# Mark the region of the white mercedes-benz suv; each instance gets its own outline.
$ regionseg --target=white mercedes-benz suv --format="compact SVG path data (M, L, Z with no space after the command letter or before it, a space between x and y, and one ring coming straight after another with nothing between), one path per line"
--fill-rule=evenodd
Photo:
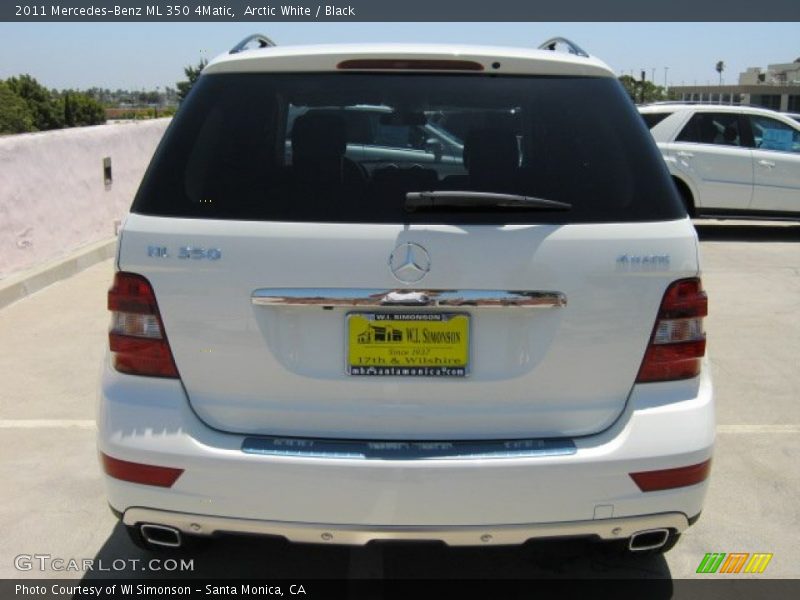
M548 42L542 49L412 45L277 47L257 35L207 66L164 136L121 230L114 282L107 297L112 327L99 398L99 448L110 504L138 543L152 548L181 546L187 539L233 533L274 535L301 542L362 545L372 540L436 540L455 545L521 544L532 538L575 536L618 542L633 551L664 551L700 515L715 437L712 385L704 356L707 297L701 286L697 236L650 134L610 68L567 41ZM433 130L461 151L457 161L425 133ZM565 43L571 53L550 51Z

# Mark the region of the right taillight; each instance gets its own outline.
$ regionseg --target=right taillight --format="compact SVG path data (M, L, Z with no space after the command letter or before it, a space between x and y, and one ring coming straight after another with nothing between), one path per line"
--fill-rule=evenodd
M108 293L108 308L113 313L109 337L114 369L124 373L138 375L179 378L168 342L165 336L153 289L147 279L137 274L118 272Z
M708 313L707 295L703 290L699 277L675 281L667 289L662 300L655 326L636 380L639 383L687 379L699 375L701 367L701 360L705 353L706 340L703 325L703 319Z

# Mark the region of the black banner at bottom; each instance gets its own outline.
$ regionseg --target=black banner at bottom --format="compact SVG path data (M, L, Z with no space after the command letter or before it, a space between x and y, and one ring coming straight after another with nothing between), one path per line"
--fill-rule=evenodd
M0 579L0 597L4 600L14 598L44 600L124 599L159 600L166 598L254 598L262 599L287 598L322 600L351 599L483 598L503 600L545 598L554 594L583 597L645 598L652 600L671 598L724 599L728 600L769 598L778 599L800 597L800 579L702 579L682 580L660 579L583 579L577 580L555 579L481 580L413 579L392 580L386 579L318 580L247 580L157 579L150 580L118 579L49 580L45 579Z

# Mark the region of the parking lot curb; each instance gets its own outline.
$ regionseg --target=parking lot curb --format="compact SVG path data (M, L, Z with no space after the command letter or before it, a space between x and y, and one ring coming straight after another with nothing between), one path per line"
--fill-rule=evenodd
M113 237L81 248L69 255L47 263L13 275L6 279L0 281L0 309L28 296L56 282L70 277L104 260L115 257L117 238Z

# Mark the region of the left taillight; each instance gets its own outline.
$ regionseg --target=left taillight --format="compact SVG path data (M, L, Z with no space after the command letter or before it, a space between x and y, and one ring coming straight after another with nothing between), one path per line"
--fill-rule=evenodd
M109 339L114 369L124 373L147 376L175 378L179 377L169 345L165 335L153 288L147 279L138 274L118 272L108 293L108 307L112 315Z
M699 278L692 278L675 281L669 286L664 294L655 325L636 380L639 383L669 381L692 378L699 375L706 346L706 338L703 327L703 319L708 315L708 300Z

